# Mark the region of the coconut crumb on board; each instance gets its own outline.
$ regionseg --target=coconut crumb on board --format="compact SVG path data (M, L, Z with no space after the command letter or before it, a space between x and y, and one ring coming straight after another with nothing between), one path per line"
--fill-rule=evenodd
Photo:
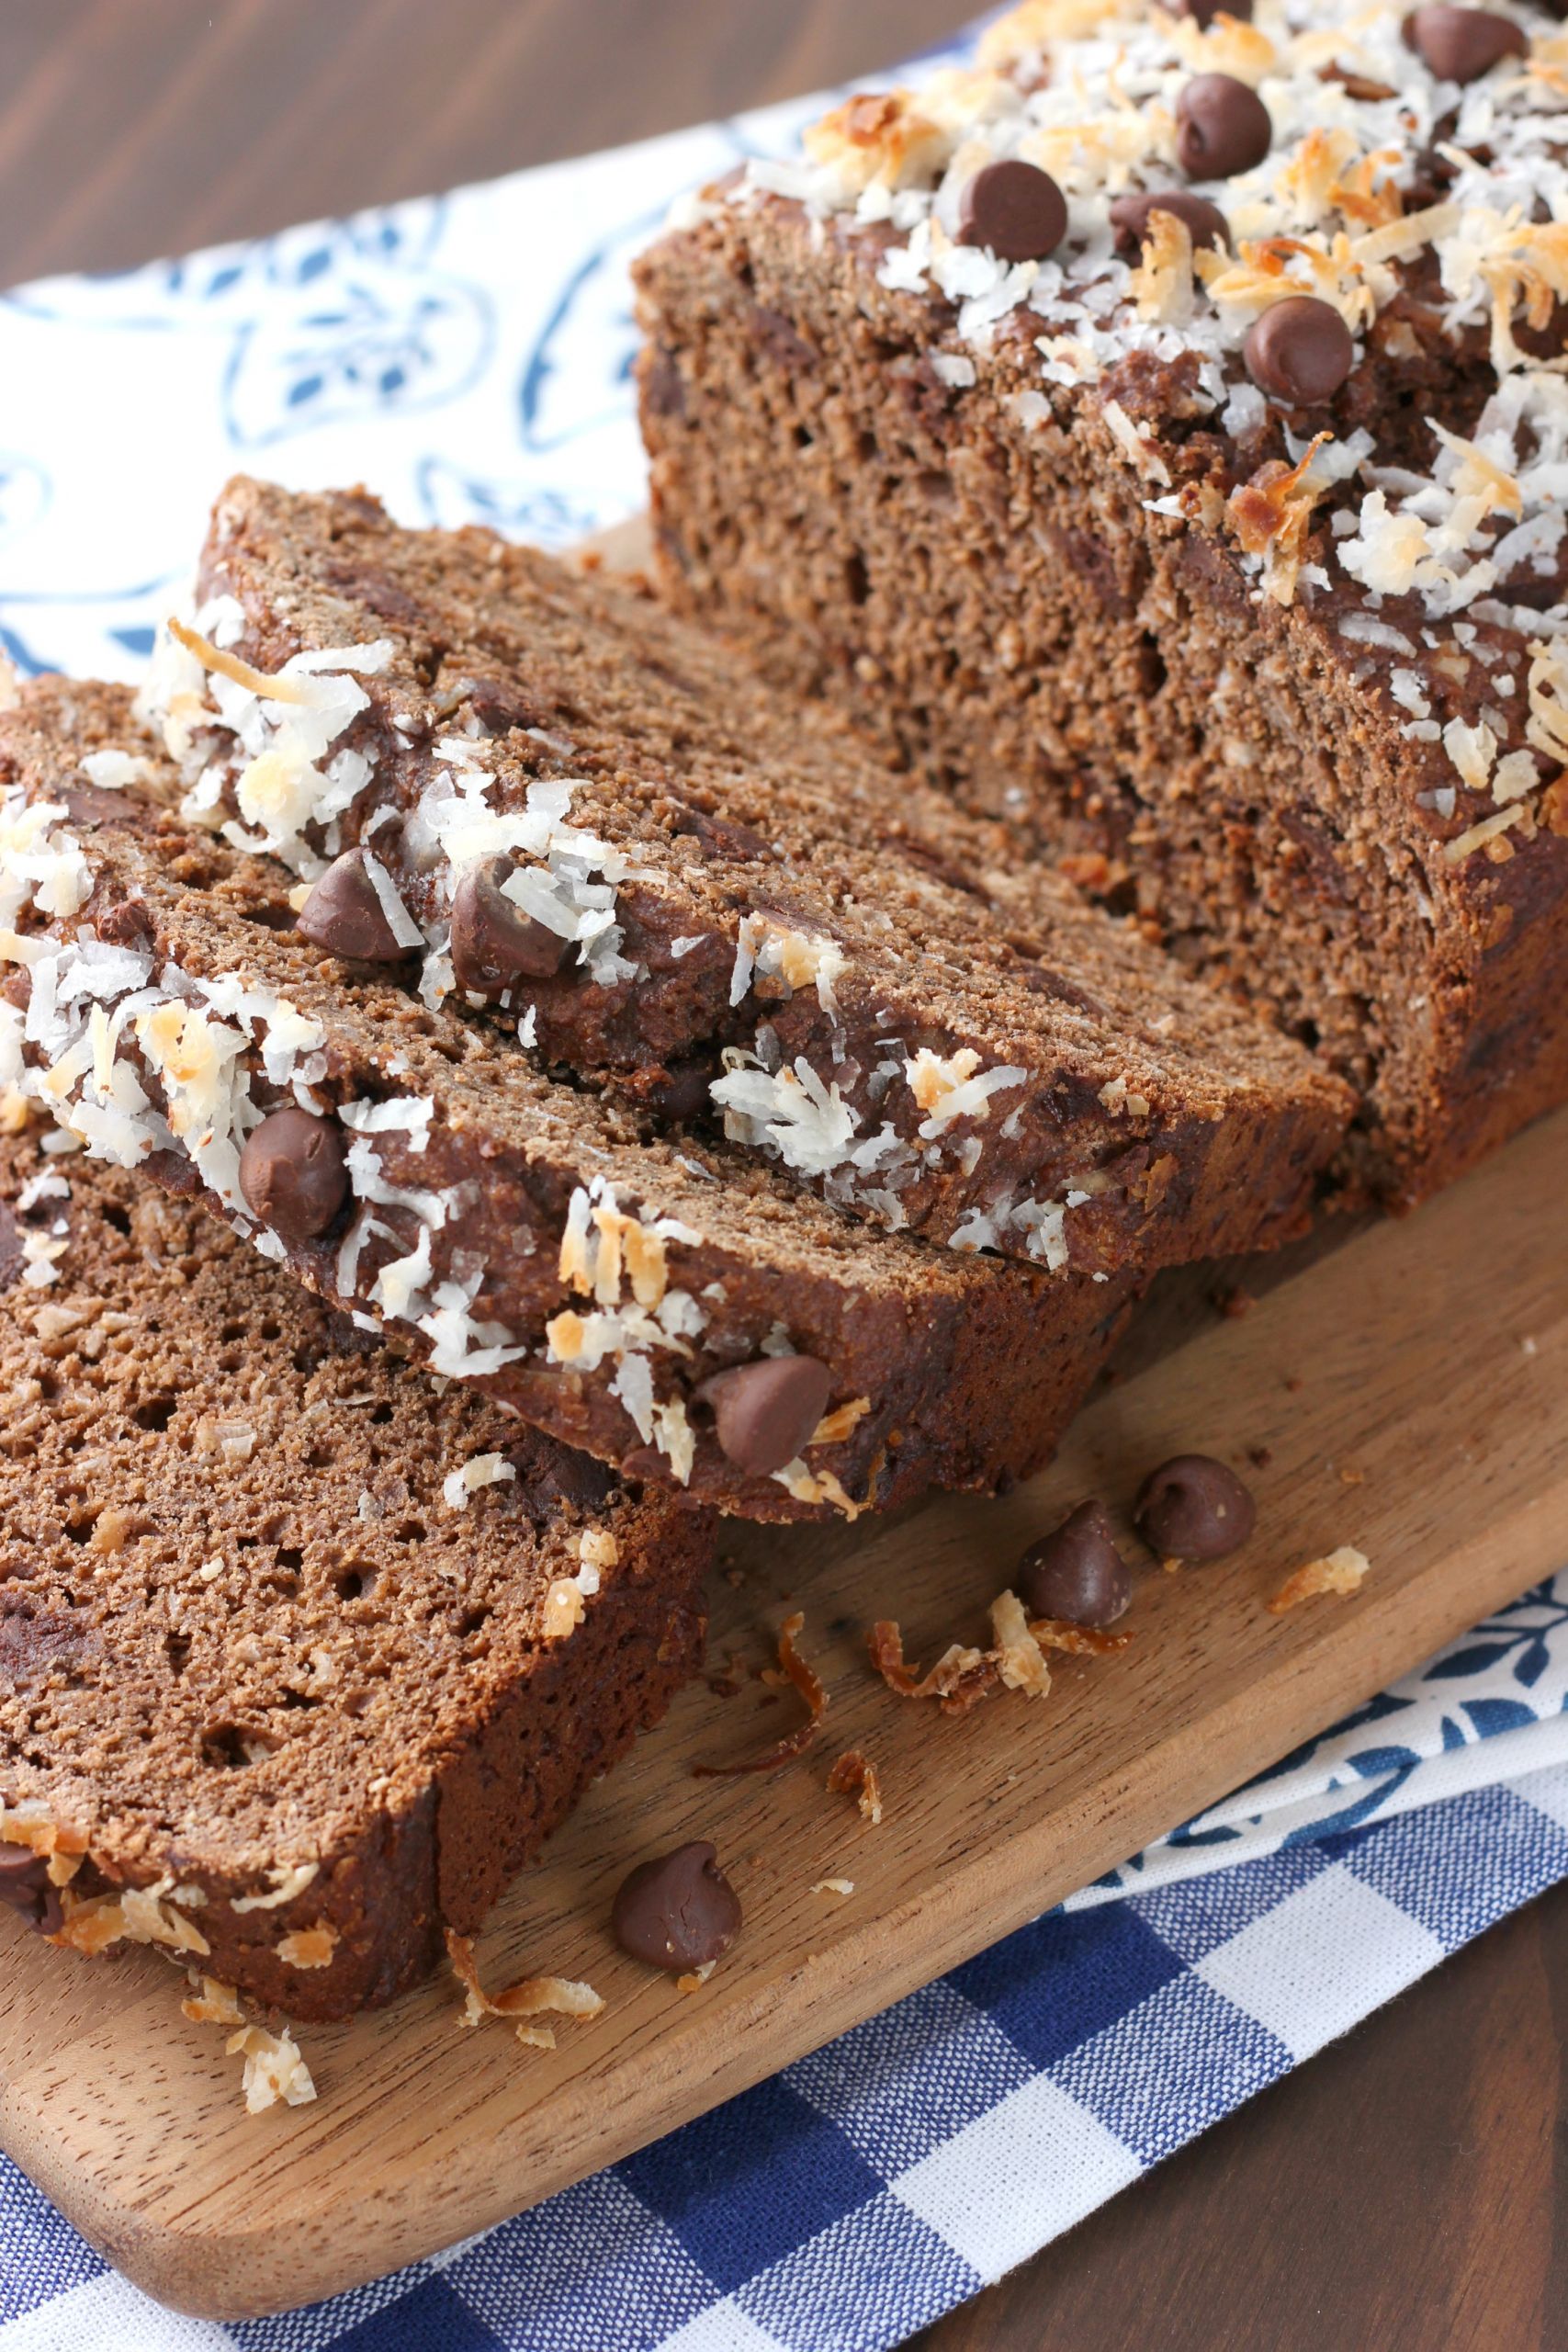
M854 1881L842 1877L824 1878L813 1883L810 1891L815 1894L829 1894L844 1899L854 1893Z
M1327 1592L1349 1597L1359 1590L1371 1566L1366 1555L1354 1546L1341 1546L1325 1556L1306 1563L1298 1567L1268 1602L1269 1613L1281 1616L1305 1600Z
M797 1690L808 1709L807 1719L758 1757L735 1764L698 1763L692 1768L694 1777L728 1777L770 1771L799 1756L816 1736L829 1702L818 1673L794 1645L805 1623L804 1611L795 1611L781 1625L778 1637L778 1667L781 1676Z
M884 1815L879 1777L875 1767L861 1749L851 1749L840 1755L830 1767L826 1785L829 1793L842 1793L854 1796L861 1815L871 1826L879 1826Z
M945 1714L961 1714L999 1688L1017 1690L1029 1697L1044 1697L1051 1687L1046 1650L1099 1657L1121 1650L1133 1639L1129 1631L1116 1633L1051 1619L1029 1619L1018 1597L1010 1591L999 1595L990 1607L994 1646L985 1650L953 1643L925 1675L905 1663L900 1628L895 1621L880 1621L872 1627L867 1643L872 1664L887 1686L901 1697L919 1700L935 1698Z
M243 2089L247 2113L257 2114L278 2103L296 2106L314 2101L318 2095L308 2066L287 2027L275 2035L257 2026L248 2024L231 2035L225 2046L228 2054L244 2054Z
M310 2069L287 2024L276 2034L248 2020L234 1987L218 1979L187 1971L189 1990L180 2003L183 2015L194 2022L232 2028L225 2045L225 2054L244 2056L242 2087L247 2113L259 2114L278 2104L299 2106L314 2101L318 2095Z
M589 1984L553 1975L526 1977L491 1996L479 1984L471 1939L448 1928L444 1934L450 1964L466 1997L460 2024L472 2028L487 2017L502 2018L514 2023L518 2040L529 2047L555 2047L554 2035L549 2027L528 2022L548 2013L591 2020L602 2014L607 2005Z

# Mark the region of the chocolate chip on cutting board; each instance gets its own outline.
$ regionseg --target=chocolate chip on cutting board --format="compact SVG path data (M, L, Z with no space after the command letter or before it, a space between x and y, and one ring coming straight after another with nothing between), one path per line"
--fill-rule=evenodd
M1193 1453L1171 1458L1152 1472L1144 1482L1134 1508L1134 1522L1150 1547L1163 1558L1206 1562L1224 1557L1248 1541L1256 1523L1256 1507L1249 1490L1227 1465L1211 1457Z
M648 1964L674 1973L707 1966L729 1948L742 1923L741 1907L733 1888L717 1867L716 1846L706 1841L693 1841L632 1870L616 1893L612 1910L612 1931L624 1951Z
M1015 1577L1016 1590L1032 1614L1093 1627L1108 1626L1126 1611L1132 1597L1132 1576L1119 1551L1103 1507L1092 1498L1077 1506L1057 1528L1028 1548L1021 1556Z

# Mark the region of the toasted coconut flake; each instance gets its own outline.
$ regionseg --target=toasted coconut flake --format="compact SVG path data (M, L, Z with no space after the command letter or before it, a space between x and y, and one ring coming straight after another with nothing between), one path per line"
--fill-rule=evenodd
M187 1972L187 1982L195 1989L181 2001L182 2013L194 2022L217 2024L232 2028L243 2026L246 2020L234 1988L220 1980L193 1972Z
M211 1951L208 1940L189 1919L168 1901L174 1882L166 1875L147 1888L125 1888L117 1893L75 1899L67 1892L62 1895L63 1925L49 1941L91 1957L120 1941L153 1944L204 1958Z
M607 2005L589 1984L556 1976L540 1976L523 1979L492 1996L485 1992L479 1979L471 1939L448 1928L444 1934L451 1968L466 1995L461 2024L472 2028L486 2017L524 2019L549 2013L586 2019L595 2018ZM547 2044L539 2042L537 2028L520 2030L518 2038L537 2046L554 2046L552 2039Z
M51 1858L72 1856L78 1864L86 1849L85 1835L53 1820L41 1800L33 1799L10 1807L0 1801L0 1840L24 1845L33 1853Z
M1282 1615L1306 1599L1326 1592L1348 1596L1359 1590L1371 1565L1365 1555L1354 1546L1342 1546L1325 1556L1309 1562L1295 1570L1267 1604L1270 1614Z
M1046 1657L1030 1625L1021 1600L1009 1589L993 1600L990 1612L997 1668L1004 1687L1021 1690L1027 1697L1043 1697L1049 1693L1051 1679Z
M828 1894L840 1898L852 1895L854 1891L854 1881L846 1878L835 1877L823 1879L814 1883L810 1890L814 1894Z
M262 699L276 702L305 704L310 699L310 684L304 678L288 679L262 673L233 653L219 648L177 616L170 616L165 625L170 635L199 662L204 669L220 673Z
M264 1893L232 1900L231 1906L235 1915L280 1907L292 1900L314 1881L319 1871L319 1863L314 1860L293 1865L276 1864L266 1873L271 1883Z
M847 190L856 192L877 181L894 189L934 177L945 164L953 143L949 135L919 111L913 93L901 89L880 94L855 95L804 132L804 144L814 164L832 167Z
M1099 34L1111 23L1134 12L1130 0L1020 0L1020 4L992 24L982 36L976 51L983 66L1006 66L1062 42Z
M319 1921L310 1928L295 1930L282 1939L276 1947L278 1957L290 1966L301 1970L314 1970L331 1965L340 1938L337 1929L327 1921Z
M677 1991L689 1995L699 1991L712 1974L716 1964L716 1960L709 1960L692 1971L682 1974L677 1980Z
M1111 1655L1125 1648L1134 1638L1131 1630L1113 1631L1050 1619L1031 1620L1030 1631L1042 1648L1069 1654L1094 1656Z
M1276 458L1269 460L1246 482L1238 485L1226 503L1226 517L1245 552L1265 558L1264 591L1272 600L1287 606L1293 602L1314 510L1332 484L1328 476L1314 476L1314 461L1319 450L1334 437L1326 432L1316 435L1296 465L1288 468Z
M945 1713L961 1713L998 1689L1015 1689L1029 1696L1045 1696L1052 1682L1044 1652L1049 1649L1100 1656L1124 1647L1132 1636L1126 1632L1116 1634L1048 1619L1029 1620L1015 1594L1002 1593L990 1606L994 1646L987 1651L953 1644L924 1677L906 1664L897 1623L882 1620L872 1628L868 1645L872 1663L887 1686L904 1698L937 1698Z
M808 1711L807 1720L759 1757L732 1766L700 1762L692 1769L696 1777L728 1777L772 1771L801 1754L816 1736L829 1703L827 1693L814 1668L795 1648L795 1639L804 1628L804 1612L796 1611L785 1620L779 1631L777 1650L779 1668L802 1697Z
M998 1679L995 1661L977 1649L952 1644L924 1677L904 1662L901 1632L895 1621L878 1621L872 1628L867 1643L872 1663L888 1687L901 1696L911 1699L937 1698L944 1713L961 1713L990 1693Z
M552 1579L546 1595L541 1625L542 1636L548 1641L566 1638L582 1623L586 1613L584 1594L577 1577L562 1577Z
M825 1468L813 1471L798 1457L782 1470L773 1474L775 1480L783 1485L795 1499L807 1505L829 1504L847 1521L852 1523L869 1506L865 1503L857 1503L850 1497L834 1473ZM810 1443L818 1442L815 1434Z
M501 1453L490 1453L473 1457L446 1476L443 1482L443 1496L448 1510L466 1511L471 1496L486 1486L516 1480L516 1467Z
M884 1815L879 1779L875 1767L861 1749L852 1749L840 1756L830 1768L826 1784L829 1793L842 1793L855 1796L861 1815L872 1826L879 1826Z
M229 2054L245 2054L243 2086L247 2113L257 2114L280 2102L293 2107L315 2100L317 2094L308 2067L288 2028L276 2036L253 2024L234 2033L225 2046Z
M869 1397L860 1396L833 1408L821 1419L807 1443L808 1448L821 1444L840 1442L848 1437L871 1408Z
M1179 326L1186 322L1193 311L1192 241L1187 224L1171 212L1157 209L1151 214L1144 238L1141 259L1131 277L1128 290L1139 318L1151 323Z

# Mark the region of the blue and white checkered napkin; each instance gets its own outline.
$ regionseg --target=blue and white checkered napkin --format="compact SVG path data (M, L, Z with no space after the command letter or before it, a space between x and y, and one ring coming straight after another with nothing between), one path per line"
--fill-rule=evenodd
M107 2269L17 2171L0 2160L0 2352L185 2352L232 2345L253 2352L865 2352L897 2342L1039 2247L1153 2163L1376 2007L1482 1928L1568 1871L1568 1575L1538 1589L1337 1729L1030 1928L728 2107L489 2235L373 2287L295 2316L226 2329L166 2314ZM56 279L0 299L0 642L22 666L132 674L171 596L184 582L212 493L240 467L309 487L367 479L407 521L479 520L558 545L636 511L644 482L626 379L633 344L624 265L675 195L750 152L775 152L821 104L815 99L620 152L113 277Z

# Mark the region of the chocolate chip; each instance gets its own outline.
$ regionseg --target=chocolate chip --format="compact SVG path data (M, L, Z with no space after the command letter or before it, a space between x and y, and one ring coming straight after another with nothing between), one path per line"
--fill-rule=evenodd
M1212 73L1196 76L1182 86L1176 106L1178 162L1190 179L1226 178L1251 169L1267 157L1272 142L1272 122L1261 100L1247 84L1224 74Z
M66 786L62 794L71 821L79 827L95 828L98 825L134 822L139 812L137 803L122 792L93 786L77 784Z
M647 413L656 417L684 421L686 411L685 386L677 357L668 346L658 345L650 348L643 364L641 381L643 405Z
M677 1973L705 1966L728 1949L741 1925L741 1907L733 1889L717 1867L716 1847L707 1841L692 1841L660 1858L636 1867L622 1883L613 1903L611 1924L616 1941L633 1959Z
M735 820L719 818L709 811L694 807L676 806L673 821L676 839L692 841L704 858L732 858L745 862L771 855L769 842L755 831Z
M714 1374L696 1389L694 1400L713 1409L720 1452L747 1476L768 1476L796 1458L809 1441L826 1408L832 1380L828 1366L810 1355L792 1355L763 1358Z
M1156 211L1171 214L1186 225L1194 251L1217 246L1229 249L1229 229L1224 212L1208 199L1187 190L1161 189L1128 195L1113 199L1109 209L1118 253L1129 254L1140 250L1148 234L1150 216Z
M989 249L998 260L1010 263L1043 259L1055 251L1067 231L1066 201L1055 180L1038 166L1015 157L983 166L966 184L960 198L958 243Z
M19 1278L25 1263L21 1237L15 1216L9 1204L0 1201L0 1293L8 1290Z
M663 1078L648 1086L646 1099L662 1120L680 1125L698 1116L711 1107L710 1090L716 1074L714 1065L706 1060L698 1059L671 1065Z
M489 678L464 677L454 683L462 705L471 711L491 736L501 736L543 724L547 714L518 690Z
M151 952L154 944L150 911L142 901L129 898L94 910L93 928L97 938L103 942L133 949L138 952Z
M756 345L787 373L799 374L816 368L818 356L813 345L801 336L789 316L767 306L753 306L750 313L750 329Z
M574 944L525 914L504 892L502 886L514 869L504 856L493 856L466 870L457 885L452 908L450 949L457 988L465 992L493 997L502 995L521 978L547 978L558 974Z
M1253 1534L1257 1510L1248 1489L1224 1464L1201 1453L1174 1456L1150 1474L1140 1489L1134 1511L1135 1524L1152 1549L1162 1557L1195 1561L1218 1559L1239 1548Z
M1207 29L1222 11L1238 21L1251 22L1253 15L1253 0L1179 0L1175 13L1191 19L1201 28Z
M589 1513L603 1512L623 1482L615 1469L595 1458L562 1445L533 1430L525 1430L505 1449L505 1458L516 1474L515 1485L509 1488L531 1521L539 1526L558 1519L562 1506Z
M400 960L409 951L396 938L367 865L365 851L357 846L341 854L314 885L298 918L298 933L310 943L344 959L380 962Z
M1394 88L1386 84L1358 74L1337 63L1320 69L1319 80L1341 86L1348 96L1363 103L1382 102L1394 97L1397 94Z
M1485 8L1428 4L1416 8L1404 20L1404 40L1438 78L1465 85L1480 78L1506 56L1525 56L1529 46L1524 29L1511 18Z
M1108 1625L1123 1613L1132 1599L1132 1577L1115 1544L1113 1533L1101 1504L1092 1498L1077 1506L1056 1529L1023 1552L1015 1576L1016 1589L1031 1613L1096 1627Z
M331 1226L348 1193L348 1178L341 1136L334 1122L289 1105L266 1116L247 1138L241 1154L239 1179L243 1195L254 1215L286 1241L295 1243L321 1237Z
M1254 382L1273 398L1292 405L1310 405L1328 400L1345 381L1355 360L1352 336L1337 309L1314 296L1291 296L1269 306L1249 329L1244 346L1244 361Z
M57 1891L49 1883L47 1860L15 1843L0 1844L0 1903L18 1913L29 1926L47 1935L58 1932L62 1923L62 1912Z

